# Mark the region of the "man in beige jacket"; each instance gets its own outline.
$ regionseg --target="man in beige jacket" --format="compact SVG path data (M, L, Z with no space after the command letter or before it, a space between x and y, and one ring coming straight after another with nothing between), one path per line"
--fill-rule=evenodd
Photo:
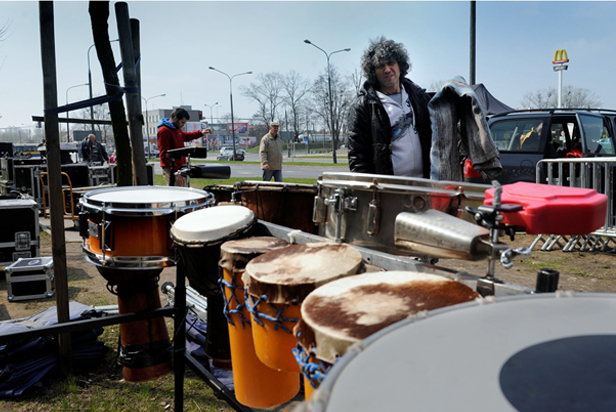
M259 152L264 181L270 181L273 176L276 182L282 182L282 144L281 139L278 133L279 127L279 122L270 122L270 131L265 135L261 139Z

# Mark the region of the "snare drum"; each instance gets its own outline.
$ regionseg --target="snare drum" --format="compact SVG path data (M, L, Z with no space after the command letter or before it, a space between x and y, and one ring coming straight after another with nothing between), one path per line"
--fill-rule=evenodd
M417 313L474 300L481 296L466 285L440 276L415 272L392 271L368 273L336 280L316 289L307 296L301 307L301 319L295 329L298 345L294 352L299 365L305 377L306 399L309 399L313 388L317 388L333 364L346 353L349 347L388 326Z
M87 260L95 265L111 268L144 269L163 268L174 264L173 243L169 235L169 230L174 220L189 212L213 205L214 196L204 191L190 188L150 186L137 186L133 187L115 187L96 190L86 193L80 200L81 208L87 215L87 237L84 237L83 248Z
M431 312L422 320L409 319L398 323L370 337L339 360L312 398L309 407L312 411L426 410L443 411L612 411L616 410L616 329L613 322L616 311L616 294L566 294L560 293L498 298L494 301L473 302Z
M223 366L221 362L229 362L231 358L227 322L223 313L224 301L218 281L219 277L218 265L220 257L220 247L225 241L249 236L256 223L256 217L253 212L244 207L232 205L211 207L188 214L178 219L171 229L171 236L176 245L185 268L190 285L202 295L206 297L208 302L207 311L208 328L206 338L205 353L217 362L217 366Z
M317 189L316 185L295 184L276 182L244 181L235 183L231 201L247 207L253 211L259 219L276 224L314 234L319 230L313 221L313 204Z
M287 241L273 237L252 237L244 239L228 241L221 246L221 256L220 265L223 275L221 286L225 299L225 313L229 327L229 333L234 380L235 394L238 401L247 406L257 408L266 408L283 403L293 398L299 392L300 384L297 373L273 370L260 362L255 353L250 316L245 306L244 284L241 278L247 263L260 255L269 251L290 246Z
M252 330L256 353L261 362L273 369L294 372L300 372L292 352L297 341L291 332L299 319L301 302L311 291L328 282L342 277L356 274L362 267L362 258L360 253L352 247L344 244L322 243L295 244L288 247L268 252L250 261L242 277L247 293L247 307L250 312L253 326Z
M399 255L412 253L397 249L394 241L395 219L400 212L418 213L433 209L473 222L472 216L464 211L465 206L477 207L484 203L485 191L492 186L462 182L433 181L428 179L354 173L325 173L318 180L318 195L314 200L314 221L319 224L319 235L338 241Z

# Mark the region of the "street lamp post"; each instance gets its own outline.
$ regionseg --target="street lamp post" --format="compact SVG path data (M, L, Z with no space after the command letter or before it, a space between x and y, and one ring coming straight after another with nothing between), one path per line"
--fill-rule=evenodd
M218 104L218 102L216 102L216 103L212 105L204 104L205 107L209 107L210 109L210 122L214 121L213 120L213 116L212 111L213 107L217 106ZM209 150L209 139L207 139L206 146ZM211 129L213 126L209 128Z
M337 137L334 137L333 132L334 127L332 94L331 83L330 60L330 56L336 53L345 51L349 51L352 49L348 48L334 51L328 54L327 52L307 39L303 41L308 44L312 45L323 52L326 56L327 60L328 88L329 92L330 126L330 132L332 136L333 150L333 162L337 163L336 151L337 147Z
M151 155L151 147L149 131L149 124L148 105L147 107L148 103L149 100L154 98L166 96L166 94L162 94L154 96L147 98L142 97L142 98L145 102L146 112L146 133L148 145L148 157L152 156Z
M96 44L92 44L88 49L87 53L88 73L89 96L90 100L93 98L92 81L91 71L90 60L90 51L95 45ZM94 132L94 122L93 124L94 119L93 106L90 106L90 113L92 122L91 127L92 132ZM110 43L113 42L117 42L120 40L118 39L114 39L116 40L111 40Z
M220 73L224 75L229 78L230 84L230 98L231 110L232 130L233 152L233 158L235 161L236 157L235 133L234 122L233 104L232 95L232 79L238 76L252 74L252 71L241 73L230 77L229 75L211 66L210 65L209 69Z
M84 86L86 86L89 84L87 83L83 84L82 84L71 86L66 90L66 105L68 105L68 91L73 88ZM70 111L67 111L66 118L67 116L67 143L69 139L69 126L70 124L68 120Z

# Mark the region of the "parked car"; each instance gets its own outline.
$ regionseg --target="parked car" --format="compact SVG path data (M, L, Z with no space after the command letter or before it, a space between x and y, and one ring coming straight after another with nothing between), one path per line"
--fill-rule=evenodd
M519 181L536 182L536 165L541 159L549 158L614 156L616 152L614 134L616 127L616 110L596 109L534 109L507 112L491 117L488 123L494 142L500 153L500 161L503 167L503 172L497 179L502 185ZM486 183L467 160L464 166L465 182ZM545 181L547 174L547 165L540 170L540 181Z
M232 146L227 148L222 148L220 154L217 159L218 160L243 161L245 157L245 153L244 150L236 148L235 153L235 158L233 154L233 150Z

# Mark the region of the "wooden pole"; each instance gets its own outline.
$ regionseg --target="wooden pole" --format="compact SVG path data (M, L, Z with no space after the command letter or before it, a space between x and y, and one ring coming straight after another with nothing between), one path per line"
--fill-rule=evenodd
M133 43L128 8L128 4L124 2L119 2L114 5L116 13L116 17L122 60L122 69L125 87L137 89L137 92L128 92L125 94L127 106L130 136L132 145L132 157L134 168L134 185L148 185L147 178L145 160L145 152L143 142L143 133L142 131L140 95L138 89L138 84L135 68L135 57L133 47Z
M89 12L91 20L94 42L96 46L97 57L101 67L105 83L109 85L119 86L119 81L116 69L115 61L111 47L108 32L109 2L105 1L89 1ZM112 125L117 154L118 186L131 186L133 182L132 175L131 147L128 134L124 104L122 98L108 103ZM120 93L118 90L108 89L106 94L111 95Z
M57 315L59 324L70 320L65 241L61 168L58 113L45 113L45 132L47 156L47 165L49 189L52 250L56 295ZM41 1L39 7L41 49L44 93L44 107L46 112L57 108L57 82L55 53L54 16L53 2ZM69 375L72 371L72 351L70 334L61 334L58 339L59 347L59 365L62 375Z

